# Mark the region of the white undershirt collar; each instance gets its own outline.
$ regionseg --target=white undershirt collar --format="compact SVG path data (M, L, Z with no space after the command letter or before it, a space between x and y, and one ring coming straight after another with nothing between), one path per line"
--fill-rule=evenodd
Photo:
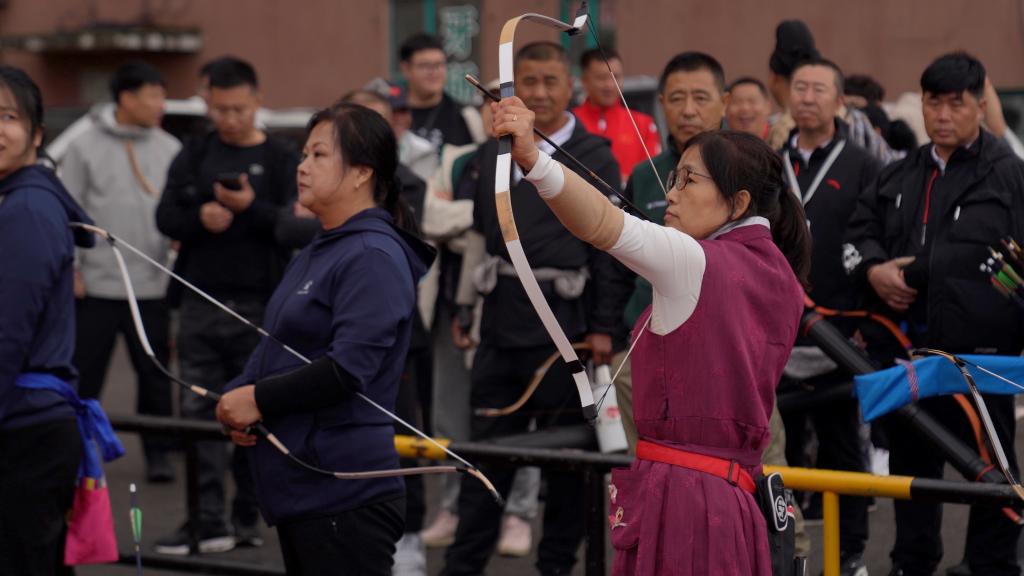
M729 222L724 225L707 237L708 241L714 239L726 233L739 228L756 225L761 225L770 230L770 222L765 218L761 216L753 216Z
M808 164L811 156L815 150L827 148L835 138L831 138L814 149L806 149L799 147L798 142L799 132L795 132L790 141L790 148L796 150L800 155L803 160L804 164Z
M576 117L567 111L563 113L566 118L566 123L560 128L551 134L547 135L549 139L559 146L563 146L570 138L576 126ZM540 140L537 147L549 154L554 154L555 150L548 142Z
M931 158L932 158L939 168L942 175L944 175L947 165L947 161L942 159L938 154L936 150L936 146L933 144L930 149ZM964 147L965 149L969 149L974 146L978 139L976 139Z

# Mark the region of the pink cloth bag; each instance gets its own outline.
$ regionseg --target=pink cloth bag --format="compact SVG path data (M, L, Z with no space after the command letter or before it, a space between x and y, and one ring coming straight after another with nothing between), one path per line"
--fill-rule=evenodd
M108 489L104 479L98 478L83 477L76 488L73 507L69 514L67 535L65 545L64 563L69 566L85 564L92 564L116 562L119 556L114 528Z

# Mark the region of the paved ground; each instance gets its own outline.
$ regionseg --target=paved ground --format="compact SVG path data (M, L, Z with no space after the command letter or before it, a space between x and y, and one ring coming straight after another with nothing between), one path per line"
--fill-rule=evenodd
M140 505L143 511L143 541L146 548L150 547L154 540L174 530L184 518L184 487L182 458L177 458L179 481L169 485L147 485L144 480L140 443L135 434L121 434L122 439L128 452L126 456L106 467L116 527L122 551L130 550L130 529L128 521L129 483L138 483ZM888 551L895 533L891 501L880 500L876 511L871 514L870 539L866 556L871 574L884 576L889 570ZM134 380L123 349L119 347L104 394L103 401L109 413L128 414L134 410L135 400ZM941 571L961 560L963 547L962 539L966 526L967 506L947 504L943 534L946 552ZM267 543L262 549L236 550L216 557L266 566L283 568L274 531L266 529ZM514 559L495 557L490 564L487 573L498 576L518 576L535 573L532 558ZM135 574L134 567L120 566L81 567L77 573L82 576L129 576ZM821 528L810 528L816 554L811 558L809 574L820 574ZM428 555L429 575L439 574L443 560L443 550L431 550ZM436 493L436 479L428 477L428 497ZM181 574L147 569L143 572L149 576ZM1023 434L1019 429L1017 447L1024 447ZM958 479L953 472L947 469L947 478ZM578 565L574 575L583 575L583 569ZM535 533L539 534L539 520L535 525Z

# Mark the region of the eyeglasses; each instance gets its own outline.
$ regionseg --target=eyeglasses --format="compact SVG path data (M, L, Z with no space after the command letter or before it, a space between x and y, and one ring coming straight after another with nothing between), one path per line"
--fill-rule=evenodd
M711 175L702 174L684 166L670 172L667 179L666 185L668 190L676 189L677 190L682 190L686 185L691 176L700 176L705 178L712 179Z
M438 62L419 62L412 65L412 68L417 72L424 73L441 71L446 67L447 63L443 60Z

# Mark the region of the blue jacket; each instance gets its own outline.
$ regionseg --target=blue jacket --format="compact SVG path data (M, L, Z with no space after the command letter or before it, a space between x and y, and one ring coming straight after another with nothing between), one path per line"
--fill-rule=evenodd
M319 233L292 261L267 307L264 326L274 337L313 360L327 355L358 381L361 392L393 412L410 341L416 298L416 285L432 261L432 250L420 241L397 231L386 211L376 207L357 214L340 227ZM265 424L299 458L331 471L363 471L396 468L400 465L394 445L394 421L362 399L353 397L336 405L266 420ZM405 489L401 479L338 480L303 470L261 439L248 453L264 518L270 524L336 513L401 496ZM229 389L302 367L304 363L265 337L253 352L242 374L227 385Z
M27 166L0 180L0 323L0 430L9 430L66 418L74 418L74 412L61 396L52 391L23 389L15 386L17 375L24 372L49 372L77 388L77 373L72 364L75 335L75 309L73 289L74 246L90 247L94 240L92 234L69 229L68 222L93 223L47 167Z

